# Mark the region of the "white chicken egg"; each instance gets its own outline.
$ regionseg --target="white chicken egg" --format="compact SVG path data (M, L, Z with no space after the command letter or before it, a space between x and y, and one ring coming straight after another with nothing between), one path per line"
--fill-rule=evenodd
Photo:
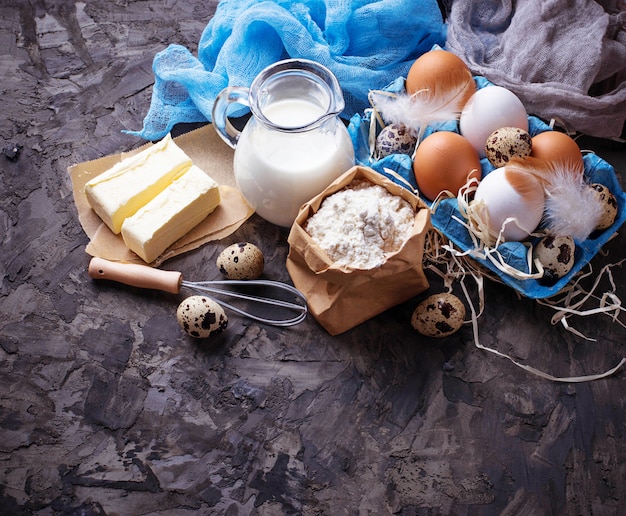
M495 130L505 127L515 127L528 132L528 118L526 110L520 99L514 93L507 89L499 86L488 86L476 91L463 107L459 122L459 128L462 135L469 140L481 158L485 157L485 145L488 138Z
M530 173L506 167L501 167L489 173L482 179L477 188L474 197L469 206L468 212L472 225L485 226L488 230L490 244L494 243L502 229L502 238L506 241L521 241L527 238L537 227L541 221L543 215L545 203L545 195L541 182Z

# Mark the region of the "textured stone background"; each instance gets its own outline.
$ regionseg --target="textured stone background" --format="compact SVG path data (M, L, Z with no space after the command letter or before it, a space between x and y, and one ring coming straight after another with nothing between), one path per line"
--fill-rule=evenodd
M313 515L370 514L616 514L626 512L626 371L593 383L562 384L545 381L475 347L469 327L441 343L420 337L410 328L409 317L419 299L411 300L338 337L329 337L311 318L298 327L279 331L232 316L228 332L211 344L195 342L181 334L174 315L180 296L91 281L87 275L86 237L77 221L67 169L68 165L133 148L143 143L120 132L139 128L150 101L152 56L171 42L194 48L215 7L215 1L5 0L0 5L0 68L3 116L0 131L1 147L24 146L16 162L0 157L1 286L0 291L0 514L302 514ZM593 374L614 366L626 353L626 330L603 316L573 320L576 327L598 341L588 342L550 324L551 310L487 281L485 310L480 319L481 342L557 375ZM286 281L287 233L253 216L235 235L164 264L191 279L218 279L214 260L224 246L243 239L257 243L267 255L266 277ZM594 270L623 257L626 243L623 231L594 262ZM599 145L598 152L624 173L624 152ZM618 290L623 295L626 276L623 267L613 269Z

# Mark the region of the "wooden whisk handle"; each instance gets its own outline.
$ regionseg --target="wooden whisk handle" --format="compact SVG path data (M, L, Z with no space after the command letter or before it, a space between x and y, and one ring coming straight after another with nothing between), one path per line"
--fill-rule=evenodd
M154 289L172 293L179 293L183 279L182 272L161 270L145 265L111 261L97 257L91 259L88 269L88 273L91 278L111 280L131 286Z

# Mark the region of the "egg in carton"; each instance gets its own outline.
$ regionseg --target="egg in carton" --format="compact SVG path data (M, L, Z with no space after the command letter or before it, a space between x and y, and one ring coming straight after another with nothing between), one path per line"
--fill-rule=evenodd
M431 216L432 225L442 234L462 253L469 253L476 262L498 277L501 281L529 298L538 299L548 298L558 293L580 272L608 241L626 220L626 196L622 190L612 165L593 153L580 154L584 171L584 183L598 191L603 190L605 202L603 222L591 231L586 238L576 241L574 262L570 271L553 282L546 282L529 263L528 256L529 242L503 241L497 247L498 263L494 263L493 257L474 253L477 246L476 238L467 230L465 216L459 210L458 198L451 196L445 196L434 200L420 195L432 211ZM412 191L421 193L414 173L412 156L405 154L392 154L379 158L372 153L372 128L375 124L376 113L371 110L352 116L348 129L352 139L357 164L370 167L394 182ZM557 137L559 133L539 118L532 115L526 115L527 123L522 129L527 132L535 142ZM459 119L434 122L420 132L420 142L435 132L446 131L461 134ZM383 89L386 93L399 94L405 91L405 79L400 77ZM485 156L480 158L481 176L485 177L498 168ZM477 91L495 86L484 77L474 76ZM516 126L506 123L507 128Z

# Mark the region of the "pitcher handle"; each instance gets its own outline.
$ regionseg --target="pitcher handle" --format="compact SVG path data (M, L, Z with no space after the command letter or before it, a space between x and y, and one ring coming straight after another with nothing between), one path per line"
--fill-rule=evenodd
M212 119L214 128L218 134L228 145L234 149L236 148L241 132L233 126L228 117L228 109L231 104L236 103L249 107L249 89L244 87L230 86L222 90L218 95L215 100L212 111Z

